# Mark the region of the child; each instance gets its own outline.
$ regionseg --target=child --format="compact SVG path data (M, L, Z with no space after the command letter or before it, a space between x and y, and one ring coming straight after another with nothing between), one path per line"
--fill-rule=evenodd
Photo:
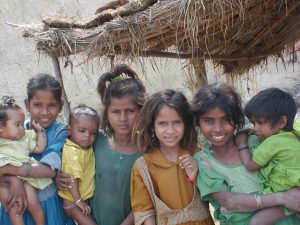
M73 189L58 192L63 199L65 212L79 224L86 225L96 225L90 214L91 210L86 201L92 197L94 191L95 159L92 145L95 141L98 133L100 123L100 119L96 111L88 106L82 105L75 107L69 116L69 123L67 128L68 138L64 146L62 156L62 172L70 174L74 177Z
M259 170L259 174L260 182L263 186L263 193L270 193L284 191L300 186L300 132L293 130L293 124L297 110L295 102L292 96L286 92L276 88L268 88L255 95L246 105L244 110L246 115L254 126L253 130L256 135L262 142L258 147L254 149L253 155L249 152L246 138L238 138L239 142L238 144L240 152L241 159L246 168L250 171L254 171ZM273 224L286 215L290 214L287 209L278 207L260 210L251 221L251 224ZM266 217L270 219L269 223L266 223Z
M97 136L96 141L93 147L94 149L96 167L95 182L95 190L94 195L90 202L91 210L92 208L93 217L98 224L113 225L133 225L133 215L130 202L130 175L132 166L135 161L140 155L136 145L132 142L132 131L133 125L142 106L144 104L146 95L145 88L135 72L128 66L124 64L118 64L111 71L103 74L99 79L97 89L102 101L103 107L103 111L101 121L101 128L103 129ZM68 189L72 187L70 176L60 172L57 178L57 182L60 187Z
M60 84L53 76L46 74L38 74L38 75L30 79L27 85L27 98L25 101L26 108L30 115L30 120L24 123L27 129L32 129L34 125L34 122L38 123L46 130L45 134L47 138L47 146L43 152L39 154L31 154L39 163L24 164L20 167L8 165L0 167L0 174L4 174L15 175L15 176L4 176L1 180L3 184L8 185L9 193L12 198L7 199L6 206L10 207L16 203L19 207L17 211L21 212L25 205L23 195L24 189L22 184L16 176L26 176L37 178L52 178L56 175L56 171L60 169L61 161L61 151L66 139L66 134L65 125L56 122L56 119L63 106L62 95L62 89ZM38 196L44 213L45 225L70 225L75 223L66 217L63 210L61 199L58 197L57 190L55 183L53 182L44 189L38 191ZM4 211L2 203L0 206L0 224L10 225L8 213ZM25 225L35 225L29 213L25 213L23 216Z
M179 92L167 89L153 95L147 100L140 113L134 128L135 140L141 150L145 151L144 156L140 157L135 163L132 170L131 183L131 201L136 225L147 224L186 224L202 224L209 225L214 224L208 209L208 205L201 202L200 200L192 178L196 176L198 170L195 162L191 156L194 152L193 148L196 146L196 134L193 122L193 118L189 110L189 105L183 94Z
M202 135L210 143L203 146L203 150L196 153L194 157L198 163L199 171L197 181L197 185L201 191L201 198L205 201L209 201L215 209L214 213L215 219L219 219L221 225L229 224L234 225L248 225L257 208L264 208L281 205L299 210L298 206L299 202L299 190L294 190L284 193L275 193L268 195L259 195L259 188L257 172L249 172L241 163L238 147L235 142L234 133L242 128L244 124L244 117L242 109L240 96L228 85L220 83L215 83L206 86L199 90L194 96L191 109L194 114ZM300 222L294 215L283 220L277 224L286 225L296 225Z
M33 121L33 126L37 133L33 130L24 130L24 123L25 115L21 108L16 104L13 97L3 96L0 105L0 167L9 164L16 166L22 166L23 163L30 163L36 161L29 157L30 152L38 153L42 153L47 144L47 140L45 134L45 129L42 128L41 125ZM27 177L21 178L26 181L24 185L28 201L28 210L31 214L36 224L39 225L44 224L44 219L43 212L36 193L35 188L43 189L53 182L48 178L33 179ZM15 207L9 211L9 216L12 224L24 224L23 217L15 217L16 211ZM0 202L4 203L8 197L8 189L4 186L0 186Z

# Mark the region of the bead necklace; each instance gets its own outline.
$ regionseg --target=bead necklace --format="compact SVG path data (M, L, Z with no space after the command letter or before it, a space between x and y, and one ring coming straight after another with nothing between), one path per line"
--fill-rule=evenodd
M116 141L113 133L111 136L112 142L112 146L114 149L115 151L116 149L116 144L117 144L121 147L133 147L134 145L134 143L122 144Z

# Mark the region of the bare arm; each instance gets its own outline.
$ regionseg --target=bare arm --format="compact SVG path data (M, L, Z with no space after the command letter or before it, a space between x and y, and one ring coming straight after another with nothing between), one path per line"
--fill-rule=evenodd
M7 165L2 167L0 167L0 176L7 175L11 175L29 177L37 178L50 177L55 177L56 173L51 168L51 167L45 164L39 163L35 163L31 164L23 163L24 164L20 167L16 167L11 165Z
M243 164L249 172L250 171L256 171L260 169L262 167L254 161L252 159L252 155L248 148L248 144L247 141L249 130L245 130L237 135L235 139L239 152L241 160Z
M43 152L47 145L47 139L46 135L45 130L40 124L35 122L36 121L32 121L32 125L36 132L37 132L37 136L36 145L33 151L33 153L39 154Z
M134 225L134 215L132 210L130 213L121 224L122 225Z
M285 192L278 192L270 194L265 194L259 195L261 202L260 206L254 196L249 194L245 194L233 193L228 191L216 193L211 194L212 198L218 202L223 207L228 211L233 212L237 211L244 212L254 211L261 207L264 208L283 205L288 208L295 211L300 211L300 188L295 188Z

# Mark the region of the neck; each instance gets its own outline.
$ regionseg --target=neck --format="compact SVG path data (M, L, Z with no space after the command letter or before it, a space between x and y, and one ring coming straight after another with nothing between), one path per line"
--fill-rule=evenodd
M132 139L131 135L119 135L113 134L115 139L115 142L120 145L129 145L133 143L132 140Z
M177 160L179 156L180 147L178 146L179 147L170 148L160 147L160 149L159 150L165 155L168 160L173 162L177 162Z

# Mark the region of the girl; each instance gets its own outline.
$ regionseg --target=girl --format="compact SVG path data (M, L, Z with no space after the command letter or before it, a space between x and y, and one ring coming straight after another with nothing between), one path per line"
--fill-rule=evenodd
M95 185L95 192L90 204L94 218L98 224L111 225L133 225L133 215L131 211L130 196L130 173L133 164L140 154L137 149L136 145L132 142L132 131L133 125L142 106L145 100L145 88L134 71L126 65L122 64L114 67L111 72L106 73L101 76L99 80L97 90L100 95L104 108L102 116L101 125L102 131L98 134L94 148L96 166ZM71 177L61 173L58 177L57 182L61 188L72 188Z
M194 97L193 102L191 107L202 134L210 144L204 144L204 149L194 156L198 163L199 171L197 185L201 192L202 199L211 203L215 209L215 218L220 220L221 224L244 225L249 223L251 218L257 209L275 206L282 205L295 210L299 210L299 190L294 190L284 193L276 193L269 195L259 195L259 190L258 177L256 172L249 172L241 163L238 147L235 142L234 133L244 125L244 118L241 106L241 100L238 94L232 88L225 84L219 84L215 83L207 86L198 91ZM285 225L292 224L296 225L300 222L295 216L291 216L277 224Z
M138 148L146 152L144 156L140 157L135 163L132 170L131 181L131 201L136 225L144 224L147 225L187 224L208 225L214 224L209 212L207 204L202 203L199 199L198 193L195 187L193 177L195 177L198 171L196 164L191 156L194 152L193 148L196 146L196 134L193 123L193 118L189 110L189 105L183 94L179 92L167 89L151 96L141 110L134 129L135 138L134 139L138 144Z
M0 168L0 173L22 176L28 176L36 178L45 177L54 177L61 164L61 151L66 138L65 125L55 122L56 119L63 106L62 95L62 89L60 83L53 77L47 74L38 74L37 76L30 79L27 88L27 99L25 100L26 110L30 113L31 117L29 121L25 122L25 126L28 130L33 128L33 121L35 121L41 125L46 131L47 145L46 149L40 154L31 154L40 163L24 164L20 167L16 167L8 165ZM72 220L68 220L63 211L61 199L57 196L57 189L54 183L53 183L37 193L44 212L45 225L55 225L75 224ZM18 178L11 176L1 180L5 182L6 180L9 187L9 192L12 198L8 199L7 206L10 207L16 203L21 205L19 212L23 212L23 198L19 196L24 192L22 182L18 181ZM3 206L1 204L0 219L0 224L10 225L8 215L4 210ZM33 225L34 223L31 217L28 213L24 213L24 223L27 225Z
M300 157L300 132L293 130L293 125L297 109L293 97L288 93L277 88L269 88L259 92L245 105L245 113L248 118L254 125L253 131L262 142L259 146L254 149L253 156L248 149L246 134L239 138L238 145L239 146L241 159L246 168L250 171L255 171L259 170L259 180L263 187L263 193L270 193L289 190L291 188L300 186L300 169L299 165ZM287 215L291 215L288 209L279 207L274 207L259 211L252 220L253 224L265 224L265 216L270 218L270 225ZM279 217L277 219L274 215Z
M75 220L80 225L96 225L90 214L91 210L86 201L92 197L94 190L95 160L92 145L95 141L98 133L100 122L100 118L95 110L85 105L80 105L73 109L69 116L69 123L67 128L68 138L64 146L62 156L62 172L71 174L74 178L73 188L65 191L59 191L59 195L63 198L65 213Z
M16 104L13 97L4 96L0 105L0 167L9 164L15 166L22 166L23 163L29 163L35 161L29 157L30 152L41 153L46 146L47 142L44 129L39 124L34 121L32 123L37 133L33 130L24 130L24 122L25 116L23 110ZM24 177L22 179L26 181L24 185L28 202L28 209L36 225L44 224L44 218L42 209L37 196L35 188L43 189L53 182L50 178L31 179L33 178ZM15 217L16 211L16 206L9 211L10 220L13 225L18 224L24 224L23 217ZM0 186L0 202L4 203L8 197L8 191L6 186Z

